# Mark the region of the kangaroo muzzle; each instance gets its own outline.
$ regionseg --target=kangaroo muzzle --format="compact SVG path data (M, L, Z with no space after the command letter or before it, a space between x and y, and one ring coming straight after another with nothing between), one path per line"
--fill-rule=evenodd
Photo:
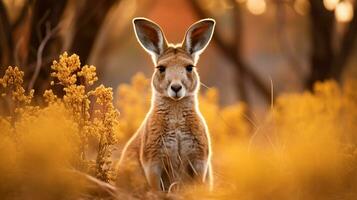
M171 83L169 87L168 88L168 96L171 98L175 100L179 100L183 98L185 95L186 91L184 87L181 83Z

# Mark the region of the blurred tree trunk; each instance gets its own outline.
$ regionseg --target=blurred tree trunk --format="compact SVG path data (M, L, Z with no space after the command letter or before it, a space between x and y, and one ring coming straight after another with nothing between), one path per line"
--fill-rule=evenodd
M241 35L242 37L241 30L242 29L241 22L241 14L239 9L239 5L236 5L237 3L233 1L235 6L234 15L234 24L235 30L235 37L234 46L231 46L225 43L222 35L217 28L213 36L213 41L217 46L230 61L234 64L237 77L237 85L236 85L238 93L241 98L247 98L247 95L245 91L245 85L244 87L245 82L243 76L250 79L259 92L263 96L265 100L269 101L271 97L270 90L261 78L257 74L257 73L253 71L251 66L246 62L242 56L241 49ZM191 3L194 10L199 18L205 18L210 17L210 14L205 12L201 7L197 1L198 0L192 0ZM238 31L236 30L241 29Z
M234 40L233 47L234 53L237 58L237 60L243 61L242 54L242 43L243 39L242 26L243 28L242 21L242 12L240 7L238 3L237 3L233 0L231 0L233 5L234 5L233 9L234 35ZM237 87L237 93L242 101L245 102L246 106L246 117L250 120L253 118L252 114L250 101L248 97L247 89L247 85L246 74L244 70L245 65L244 62L240 62L240 64L236 66L236 75L235 79Z
M1 0L0 2L0 61L1 67L6 66L12 64L14 60L14 56L13 52L14 48L14 43L12 35L11 26L7 11L5 6L3 2Z
M89 57L93 47L95 40L106 17L111 8L119 0L103 0L99 1L95 0L86 0L84 5L80 10L77 16L74 29L74 35L71 48L70 47L70 52L75 53L80 56L81 60L86 63Z
M222 34L217 28L213 36L212 40L228 59L233 63L235 75L236 86L236 90L239 97L246 105L245 118L249 121L252 126L251 127L255 125L252 113L252 109L249 98L247 90L247 84L249 79L253 85L263 97L267 102L271 99L271 94L269 89L262 79L255 73L250 65L246 61L243 57L242 50L243 33L242 32L243 28L242 21L242 14L241 9L239 4L233 0L230 1L233 6L233 25L233 32L234 38L231 44L224 42L224 38ZM210 17L210 14L205 12L196 0L192 0L191 2L194 9L199 18L205 18Z
M333 46L333 37L335 29L335 22L334 13L325 8L322 0L310 0L310 14L311 28L310 26L312 48L310 64L310 76L306 78L305 86L311 91L315 82L330 79L340 80L344 69L345 69L348 61L355 46L357 33L357 17L355 16L352 21L348 24L345 33L342 35L340 48L334 49ZM357 9L357 2L354 5L354 12L356 15Z
M310 7L311 33L311 41L312 45L311 62L310 75L306 81L306 87L311 90L313 86L316 81L321 81L329 78L332 67L333 55L333 51L332 42L334 30L334 17L333 12L328 11L324 6L322 0L310 0L311 8Z
M354 7L354 16L352 20L348 25L346 30L342 38L341 44L340 48L338 52L335 56L334 62L332 68L332 78L335 78L336 80L340 80L343 72L347 64L348 60L351 56L351 55L354 49L355 51L357 40L356 42L357 32L357 2L355 2Z
M242 19L241 10L239 5L233 1L234 9L233 14L234 20L234 41L232 49L233 49L235 54L238 59L238 60L242 60L242 34L243 36L242 29ZM240 96L241 100L249 104L248 95L247 96L246 86L244 78L245 78L245 73L241 62L241 64L236 67L237 74L236 78L237 88L237 93Z

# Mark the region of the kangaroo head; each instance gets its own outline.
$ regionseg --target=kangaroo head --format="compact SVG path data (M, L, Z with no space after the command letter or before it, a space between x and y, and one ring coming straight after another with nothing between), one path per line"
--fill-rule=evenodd
M145 18L135 18L133 21L135 33L138 41L141 45L152 57L153 62L156 68L152 78L152 87L155 94L165 97L168 97L175 100L179 100L185 97L195 95L199 88L200 83L198 74L196 70L196 66L199 56L207 46L210 41L213 34L215 23L214 19L203 19L193 24L188 30L181 44L174 45L167 43L165 36L159 25Z

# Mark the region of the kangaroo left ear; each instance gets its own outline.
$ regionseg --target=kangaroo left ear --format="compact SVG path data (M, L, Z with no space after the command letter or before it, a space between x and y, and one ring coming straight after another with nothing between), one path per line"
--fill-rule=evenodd
M195 63L197 62L200 54L202 53L209 43L212 37L214 30L215 25L215 21L216 20L207 18L199 21L195 23L190 27L186 33L183 43L183 47L193 58Z

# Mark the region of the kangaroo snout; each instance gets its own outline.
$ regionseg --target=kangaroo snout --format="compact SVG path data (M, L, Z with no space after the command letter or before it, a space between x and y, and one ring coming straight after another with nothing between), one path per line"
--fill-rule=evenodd
M171 87L172 90L177 93L178 92L182 89L182 86L179 84L172 84Z
M181 85L183 84L177 83L172 83L169 88L168 91L168 96L173 99L176 100L178 100L184 97L185 95L185 88Z

